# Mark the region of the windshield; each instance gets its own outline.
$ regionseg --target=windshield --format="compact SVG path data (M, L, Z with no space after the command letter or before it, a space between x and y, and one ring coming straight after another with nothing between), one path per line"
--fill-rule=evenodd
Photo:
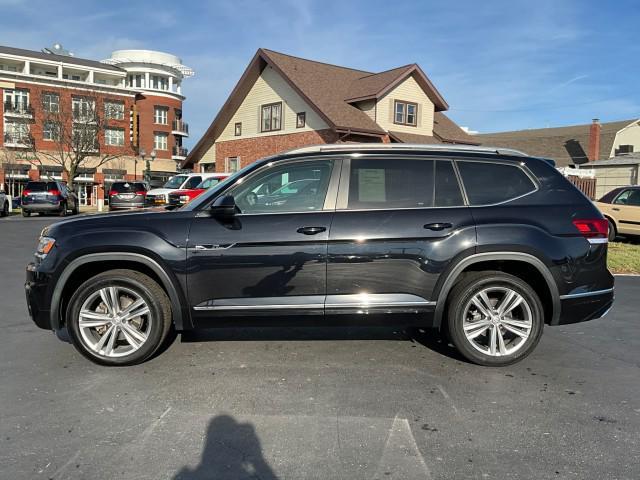
M193 210L208 202L212 198L216 196L217 192L225 188L226 186L236 182L241 177L245 175L252 170L253 170L265 164L262 162L255 162L246 166L212 187L194 200L180 208L184 210Z
M177 189L178 188L183 184L188 177L185 175L177 175L172 177L164 184L163 188Z
M219 183L225 179L218 177L214 177L203 180L196 188L199 189L207 189L211 188Z

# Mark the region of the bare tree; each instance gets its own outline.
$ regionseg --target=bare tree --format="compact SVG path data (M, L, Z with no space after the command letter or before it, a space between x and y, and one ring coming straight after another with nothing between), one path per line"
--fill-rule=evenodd
M38 148L31 134L25 142L34 153L36 161L42 165L46 163L61 166L67 178L68 186L73 189L75 179L83 168L95 168L121 157L123 153L112 153L123 150L124 130L115 128L109 128L109 119L123 119L124 105L90 97L74 97L72 102L53 101L50 97L43 96L42 107L42 120L39 126L42 132L42 138L48 140L45 148ZM101 136L113 146L105 148L100 140Z

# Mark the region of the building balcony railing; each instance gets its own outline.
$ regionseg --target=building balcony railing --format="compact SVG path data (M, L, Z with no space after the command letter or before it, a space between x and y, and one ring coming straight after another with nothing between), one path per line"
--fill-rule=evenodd
M31 145L31 140L28 135L20 135L5 133L3 137L4 146L9 147L23 148L27 148Z
M187 136L189 136L189 125L185 122L177 119L173 121L172 129L172 133L176 135Z
M175 159L183 159L187 157L188 153L188 149L184 148L185 147L174 146L172 150L172 158Z
M33 109L30 104L27 104L22 102L18 102L4 101L4 114L7 116L11 115L15 116L28 117L33 117Z

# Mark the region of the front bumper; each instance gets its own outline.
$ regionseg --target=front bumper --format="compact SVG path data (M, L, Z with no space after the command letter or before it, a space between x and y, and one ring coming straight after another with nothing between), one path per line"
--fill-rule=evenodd
M48 279L42 274L37 271L37 265L34 263L28 263L26 272L25 292L29 315L37 326L44 329L51 329L50 309L50 305L47 301L47 291Z
M597 319L602 317L609 311L613 304L614 300L614 288L592 292L587 292L580 294L561 296L561 313L558 324L569 324L587 321Z

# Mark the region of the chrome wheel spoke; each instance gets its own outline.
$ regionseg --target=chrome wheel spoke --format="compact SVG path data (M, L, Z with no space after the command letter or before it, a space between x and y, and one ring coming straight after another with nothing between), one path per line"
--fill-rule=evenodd
M495 325L491 327L490 336L489 348L489 352L492 356L496 354L497 334L497 328Z
M474 332L467 333L467 338L471 340L483 334L490 328L490 324L488 322L487 324L478 329L473 331Z
M502 355L506 355L507 353L507 349L501 332L499 326L496 326L495 329L498 341L498 350L501 356Z
M127 339L127 340L133 347L139 348L147 339L147 335L144 334L136 329L136 328L129 324L122 324L121 327L123 333Z
M519 328L526 329L528 330L531 329L531 324L527 322L519 320L517 320L509 318L505 318L501 319L501 324L504 324Z
M139 299L134 302L128 306L120 313L120 317L124 320L128 320L148 314L150 312L149 308L146 304L143 299Z
M102 313L92 311L88 310L82 310L80 313L79 326L83 328L99 327L110 323L112 319L110 315Z
M117 339L119 330L119 327L115 324L111 330L111 334L104 350L104 354L107 356L111 356L113 353L115 347L115 343Z
M98 342L93 345L93 349L98 352L100 352L103 348L105 344L110 337L115 327L115 325L111 325L100 338Z
M527 338L528 336L528 332L526 331L520 330L509 325L503 322L502 327L506 330L522 338Z
M477 295L472 298L472 302L483 316L487 318L491 317L491 309L490 302L485 303L484 300L480 295Z
M521 303L523 299L519 294L512 290L505 295L505 296L498 308L498 315L503 316L509 313Z

